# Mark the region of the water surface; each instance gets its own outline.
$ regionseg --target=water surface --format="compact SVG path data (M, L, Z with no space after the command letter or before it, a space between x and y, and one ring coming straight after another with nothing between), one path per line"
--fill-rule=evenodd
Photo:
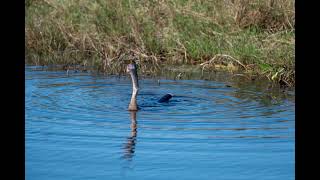
M224 82L197 80L170 80L160 79L160 86L156 79L140 79L141 90L138 99L141 110L136 113L130 113L127 109L131 94L131 83L129 77L101 76L84 73L67 73L63 71L44 71L27 65L25 74L26 82L26 127L25 131L26 143L26 180L88 179L208 179L249 180L294 179L295 107L294 98L284 97L274 97L267 91L257 90L254 85L240 88L226 86ZM158 98L167 93L171 93L175 95L169 103L157 103Z

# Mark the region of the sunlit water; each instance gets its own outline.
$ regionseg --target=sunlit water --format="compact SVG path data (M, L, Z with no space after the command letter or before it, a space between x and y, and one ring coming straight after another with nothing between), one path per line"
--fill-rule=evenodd
M285 180L294 179L295 123L294 102L287 99L270 100L265 98L267 94L262 91L256 91L251 88L242 88L226 87L224 83L220 82L196 80L161 80L159 85L155 79L140 79L141 90L138 99L141 110L136 113L130 113L127 109L131 94L131 83L128 77L115 77L91 75L87 73L71 73L68 77L65 71L40 71L32 67L26 67L26 116L25 142L26 152L26 180L55 180L64 179L68 180L115 179L171 179L262 180L266 179ZM157 103L158 98L167 93L175 94L169 103Z

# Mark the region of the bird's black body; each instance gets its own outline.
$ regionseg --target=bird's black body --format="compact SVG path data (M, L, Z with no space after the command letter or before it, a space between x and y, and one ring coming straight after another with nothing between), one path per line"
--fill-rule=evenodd
M159 103L167 102L172 98L172 94L167 94L165 95L158 100Z

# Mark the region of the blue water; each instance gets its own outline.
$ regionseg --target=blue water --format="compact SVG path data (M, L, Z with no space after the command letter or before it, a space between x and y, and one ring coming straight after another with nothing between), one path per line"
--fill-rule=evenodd
M26 151L26 180L57 180L64 179L68 180L117 179L139 179L165 180L169 179L200 180L210 179L221 180L289 180L294 179L295 165L295 123L294 100L287 98L269 98L268 91L258 91L252 86L239 88L235 87L226 87L224 82L196 80L160 80L160 86L155 79L140 79L141 90L137 100L141 110L136 113L127 111L128 104L131 96L131 85L130 78L126 77L105 76L86 73L72 73L68 75L63 71L43 71L33 67L27 66L25 71L26 85L25 143ZM167 93L175 94L169 103L157 103L158 98Z

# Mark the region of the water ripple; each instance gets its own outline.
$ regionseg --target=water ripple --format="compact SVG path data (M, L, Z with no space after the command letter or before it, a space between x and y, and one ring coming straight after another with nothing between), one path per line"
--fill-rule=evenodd
M244 88L226 87L224 83L211 81L183 80L179 81L169 80L161 80L160 86L154 79L140 79L141 90L137 99L141 110L136 113L130 113L127 109L131 94L131 83L129 77L93 76L87 73L67 74L62 71L45 71L30 67L26 71L26 139L27 169L32 172L45 172L58 164L66 168L52 171L53 177L84 169L90 169L89 174L100 174L104 177L120 177L110 171L119 172L118 167L122 167L123 160L133 163L132 167L139 168L152 172L149 176L157 174L156 169L169 170L174 163L184 162L178 166L183 170L196 164L203 168L196 170L210 172L206 167L223 167L229 169L231 174L245 174L248 170L247 166L238 166L246 163L256 168L256 174L262 173L262 169L269 169L270 173L274 173L283 168L284 174L292 170L292 159L295 129L294 118L294 102L289 99L273 97L267 92ZM166 93L173 93L173 98L167 103L158 103L157 100ZM278 164L270 165L269 158L282 159ZM246 160L241 161L235 157L251 157L250 161ZM290 163L290 169L285 169L284 162ZM83 175L74 179L83 179L91 175ZM257 151L255 155L247 152ZM139 171L134 171L139 178ZM95 164L90 167L84 164ZM147 166L150 161L155 163ZM262 156L269 157L262 160ZM287 155L281 152L288 152Z

